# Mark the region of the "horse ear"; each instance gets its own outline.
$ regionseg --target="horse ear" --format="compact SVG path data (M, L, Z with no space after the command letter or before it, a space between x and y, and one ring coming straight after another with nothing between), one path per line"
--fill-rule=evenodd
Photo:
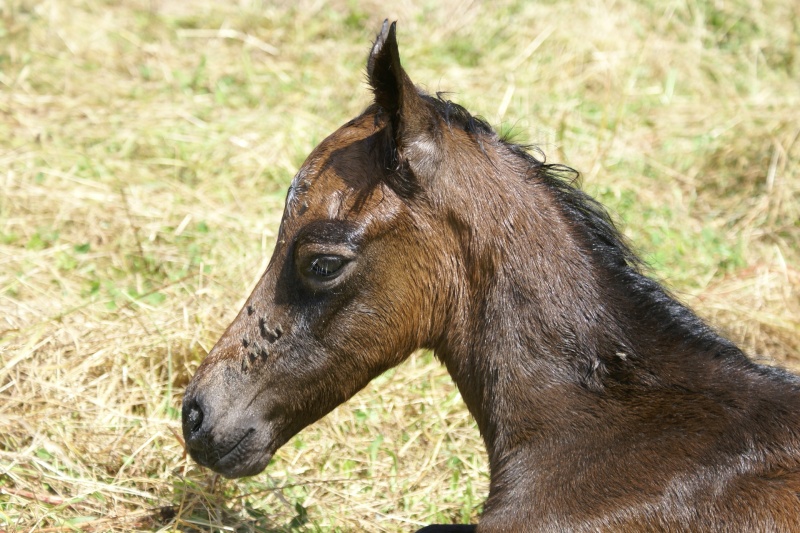
M368 80L375 97L375 103L390 115L392 133L401 159L410 159L410 154L406 153L413 145L431 147L428 141L432 141L436 123L429 105L420 94L402 67L400 62L396 34L396 21L390 24L385 19L380 33L377 37L370 54L367 65Z

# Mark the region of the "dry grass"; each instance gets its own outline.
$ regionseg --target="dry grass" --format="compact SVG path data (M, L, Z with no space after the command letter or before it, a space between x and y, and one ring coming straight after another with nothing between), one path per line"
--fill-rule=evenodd
M432 91L451 90L455 100L583 172L585 186L613 208L660 278L759 357L797 367L800 360L800 8L794 0L553 2L396 2L388 11L383 2L229 2L10 0L0 6L0 464L0 528L10 531L234 530L239 531L402 531L430 521L475 520L487 488L487 471L479 437L446 373L425 353L377 380L357 397L288 443L264 475L230 482L199 469L184 456L180 441L179 410L182 388L242 302L268 260L287 184L311 147L368 103L362 69L370 41L384 16L398 18L401 53L412 77Z

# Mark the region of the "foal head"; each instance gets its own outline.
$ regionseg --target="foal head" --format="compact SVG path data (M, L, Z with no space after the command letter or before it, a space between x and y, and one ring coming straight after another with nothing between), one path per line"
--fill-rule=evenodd
M264 469L274 452L297 432L351 397L373 378L398 363L419 347L436 347L459 295L458 269L451 222L434 207L447 188L428 186L438 175L441 159L447 156L446 136L467 135L461 130L449 130L435 100L419 93L400 65L394 27L385 25L370 54L367 70L376 103L323 141L308 157L291 184L272 260L244 307L203 362L186 391L183 406L183 429L189 451L196 461L228 477L250 476ZM461 165L491 164L471 142L471 153L459 160Z

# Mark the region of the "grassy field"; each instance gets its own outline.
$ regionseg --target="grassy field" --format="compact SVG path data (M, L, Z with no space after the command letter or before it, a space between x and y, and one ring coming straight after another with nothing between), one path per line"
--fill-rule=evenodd
M538 144L550 158L581 170L584 187L609 205L658 278L761 360L800 367L800 5L796 0L648 0L440 2L317 1L5 0L0 10L0 531L408 531L425 522L476 521L489 483L481 439L448 375L428 354L418 354L289 442L261 476L230 482L196 466L182 452L179 412L183 387L241 305L269 259L288 183L312 147L369 103L363 64L383 18L397 19L402 60L412 78L429 91L450 91L450 97L522 142Z

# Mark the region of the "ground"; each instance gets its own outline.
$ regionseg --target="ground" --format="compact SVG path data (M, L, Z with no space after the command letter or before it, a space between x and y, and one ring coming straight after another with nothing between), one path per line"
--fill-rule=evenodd
M489 483L481 440L451 380L430 354L422 353L376 380L358 396L287 443L263 475L230 482L199 468L182 451L179 412L183 387L243 302L270 257L288 183L311 148L369 103L363 64L383 18L396 19L402 60L412 78L430 92L441 91L523 143L538 145L549 159L581 170L583 186L610 208L657 278L760 360L800 369L800 5L794 0L558 1L442 2L314 1L7 0L0 8L0 529L10 531L234 530L239 531L408 531L425 522L476 521Z

